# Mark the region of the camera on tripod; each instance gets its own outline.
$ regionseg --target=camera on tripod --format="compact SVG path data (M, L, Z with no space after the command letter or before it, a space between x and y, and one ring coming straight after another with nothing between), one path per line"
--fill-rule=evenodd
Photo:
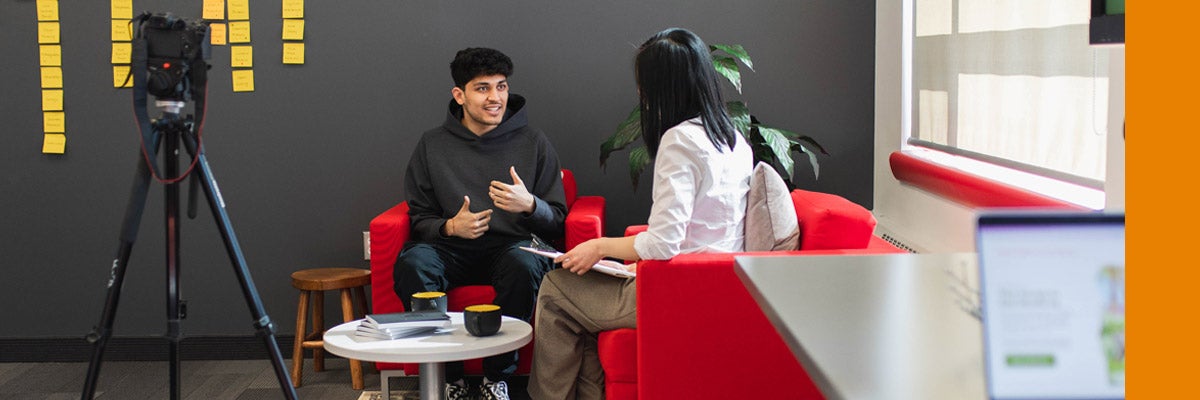
M145 40L147 51L147 92L162 100L186 101L185 95L191 90L192 81L190 77L192 73L206 73L206 71L192 71L193 67L203 63L196 62L211 59L211 45L209 41L209 26L200 20L191 20L180 18L170 13L141 14L141 34Z

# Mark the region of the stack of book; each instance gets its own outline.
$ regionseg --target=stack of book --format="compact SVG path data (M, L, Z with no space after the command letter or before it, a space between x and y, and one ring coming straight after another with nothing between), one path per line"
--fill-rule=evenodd
M356 335L366 337L380 339L395 339L417 335L433 333L440 329L451 327L450 317L446 313L439 311L420 311L416 312L388 313L384 314L368 314L357 329Z

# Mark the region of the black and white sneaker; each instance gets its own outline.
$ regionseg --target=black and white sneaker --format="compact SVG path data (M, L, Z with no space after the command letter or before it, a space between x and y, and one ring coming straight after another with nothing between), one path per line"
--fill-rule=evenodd
M468 395L468 388L461 379L457 383L446 383L444 389L444 399L449 400L465 400L470 398Z
M491 382L485 378L481 386L482 398L486 400L509 400L507 385L505 381Z

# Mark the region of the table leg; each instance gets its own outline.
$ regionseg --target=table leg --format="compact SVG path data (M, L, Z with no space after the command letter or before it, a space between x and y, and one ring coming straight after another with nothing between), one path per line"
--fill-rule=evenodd
M419 364L419 376L420 398L426 400L438 400L442 399L443 393L442 388L445 381L443 363L423 363Z

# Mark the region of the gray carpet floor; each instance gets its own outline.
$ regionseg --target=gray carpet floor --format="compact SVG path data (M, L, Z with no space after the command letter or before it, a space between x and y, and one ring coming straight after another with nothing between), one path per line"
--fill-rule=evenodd
M267 360L232 360L228 361L185 361L181 363L180 398L186 400L213 400L222 399L237 400L284 399L271 363ZM56 400L79 399L89 365L85 363L0 363L0 400ZM102 362L95 399L118 400L166 399L170 397L168 376L169 364L164 361L145 362L139 361ZM311 360L306 358L301 387L295 389L299 399L336 400L377 400L379 393L379 375L372 363L364 363L364 390L352 389L348 361L340 358L326 358L324 372L313 372ZM398 377L391 381L392 399L417 399L417 377ZM528 377L515 377L509 382L512 399L526 399L525 387ZM468 382L478 382L479 377L467 377ZM289 359L285 363L289 374L291 363Z

